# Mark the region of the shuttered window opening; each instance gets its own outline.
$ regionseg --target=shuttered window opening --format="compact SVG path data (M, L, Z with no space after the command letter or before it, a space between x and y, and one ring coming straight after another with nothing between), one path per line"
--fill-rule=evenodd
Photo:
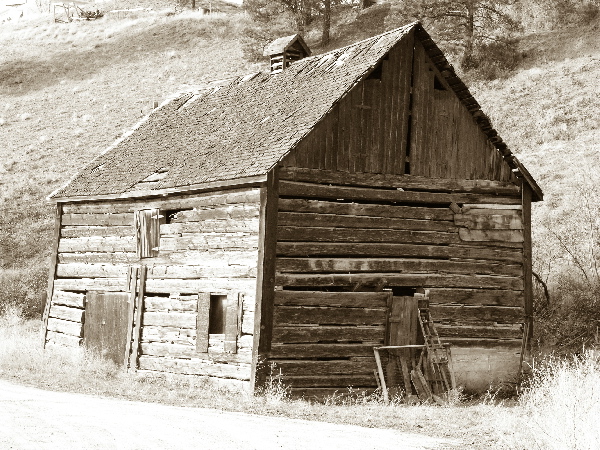
M161 217L159 209L149 209L145 210L139 210L135 212L135 221L137 252L137 256L140 258L145 258L158 256L159 252L160 234L160 219Z
M224 351L228 353L237 353L237 341L240 331L242 308L242 301L241 294L237 293L231 293L227 295L200 293L198 297L196 340L196 351L200 353L207 353L209 346L209 339L210 335L223 335L224 347Z

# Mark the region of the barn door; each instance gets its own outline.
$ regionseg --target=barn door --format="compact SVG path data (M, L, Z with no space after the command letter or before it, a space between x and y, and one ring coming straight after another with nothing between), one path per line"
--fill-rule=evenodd
M129 326L129 292L109 292L87 291L83 342L85 347L120 365L123 364L126 351Z
M413 345L417 344L418 334L418 298L411 296L393 296L389 305L388 316L387 333L386 337L387 345L397 346L406 345Z
M388 317L386 329L386 345L391 346L417 345L418 341L418 298L410 296L394 296L389 300L388 307ZM388 355L387 363L385 369L386 375L386 381L389 391L392 395L397 394L400 385L403 385L407 395L411 395L411 383L409 373L410 369L415 366L416 360L419 352L415 349L390 349Z

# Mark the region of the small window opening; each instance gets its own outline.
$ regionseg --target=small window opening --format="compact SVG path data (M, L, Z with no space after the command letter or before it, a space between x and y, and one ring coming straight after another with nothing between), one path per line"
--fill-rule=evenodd
M165 210L161 212L161 215L164 216L161 221L161 223L169 224L172 223L177 222L178 216L178 214L184 211L190 211L194 209L192 208L184 208L186 209L169 210Z
M227 295L212 295L211 293L210 298L209 323L209 334L225 334L225 323L227 304Z
M408 287L397 286L393 286L391 287L393 294L393 296L414 296L417 290L416 288Z
M368 75L367 79L370 80L381 80L382 76L382 64L380 64Z
M435 90L444 91L447 89L445 87L436 75L434 78L434 88Z

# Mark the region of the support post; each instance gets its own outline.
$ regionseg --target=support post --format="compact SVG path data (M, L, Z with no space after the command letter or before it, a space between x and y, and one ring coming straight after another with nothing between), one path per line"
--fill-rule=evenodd
M278 167L274 167L268 174L266 183L261 189L260 221L259 228L259 249L257 273L257 286L255 310L251 378L250 383L251 389L255 394L259 388L265 385L269 369L266 363L271 348L274 302L275 276L275 263L277 236L278 188Z
M48 285L46 299L42 316L42 323L40 333L40 337L42 341L42 348L45 348L49 314L52 301L54 286L54 282L56 274L58 247L60 238L60 234L62 214L62 203L56 203L54 233L53 237L49 272Z

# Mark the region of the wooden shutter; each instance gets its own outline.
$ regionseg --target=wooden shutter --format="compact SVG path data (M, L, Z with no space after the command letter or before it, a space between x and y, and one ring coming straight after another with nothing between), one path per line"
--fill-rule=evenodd
M137 240L137 256L140 258L144 258L158 256L158 251L160 239L160 224L159 220L160 216L160 211L157 209L149 209L145 210L139 210L135 212L135 225Z
M208 353L209 337L209 328L210 306L211 302L210 299L210 294L206 293L199 293L198 296L197 307L196 330L196 351L200 353Z
M237 293L230 293L228 296L225 324L224 349L225 353L237 353L237 342L239 331L239 325L241 322L240 317L242 310L241 306L242 304L241 294Z

